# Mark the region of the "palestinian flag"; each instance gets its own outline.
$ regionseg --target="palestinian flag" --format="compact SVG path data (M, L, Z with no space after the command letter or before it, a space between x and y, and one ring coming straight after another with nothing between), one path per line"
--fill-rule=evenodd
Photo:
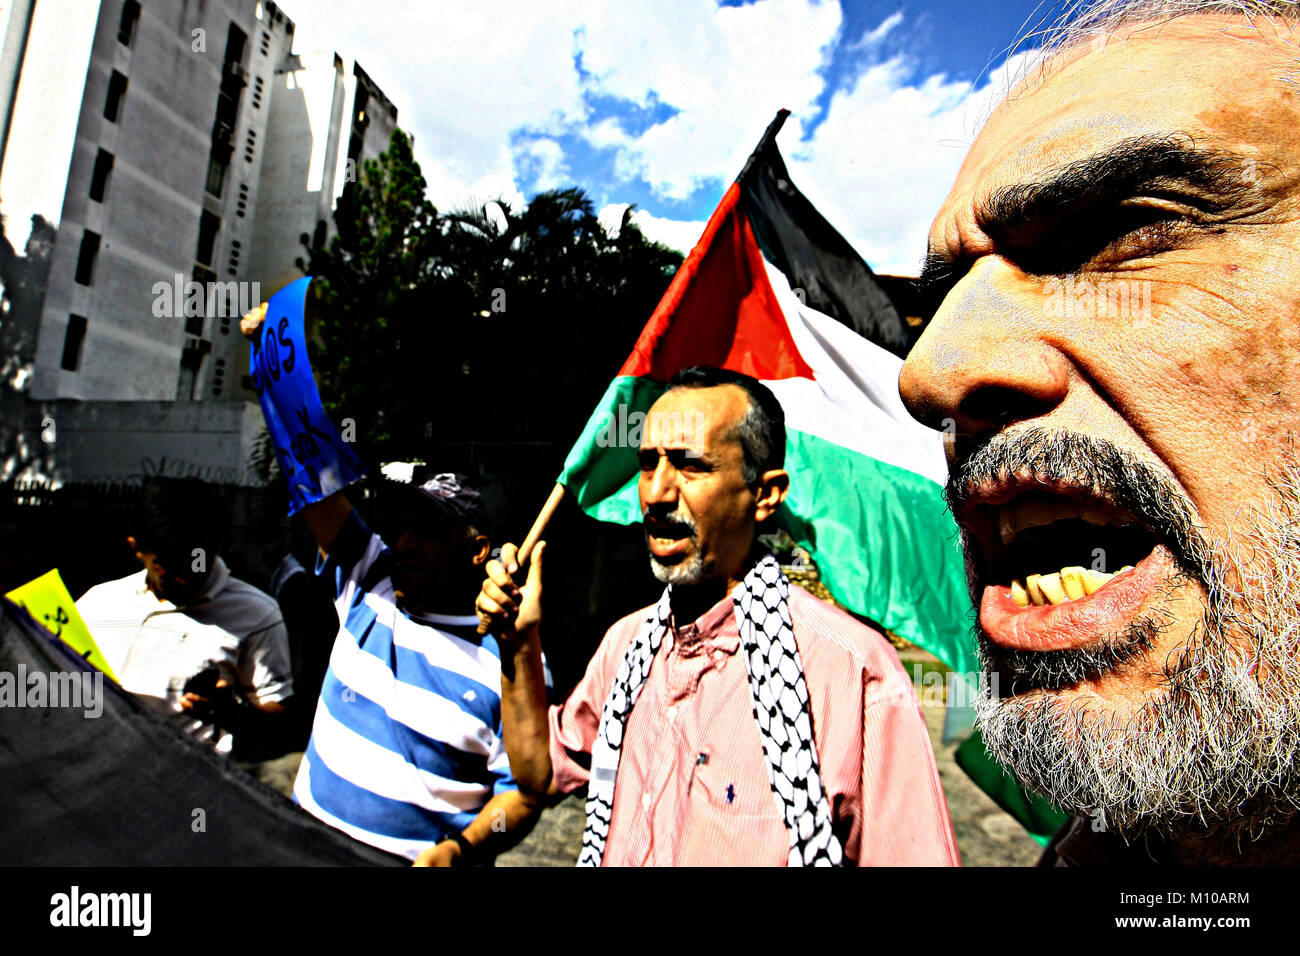
M637 452L645 414L679 368L703 364L733 369L763 381L775 393L786 414L790 492L778 521L815 558L822 580L843 606L878 622L966 674L975 669L972 618L957 530L940 495L946 471L941 434L915 423L903 406L896 387L903 356L911 340L906 326L861 257L792 184L774 139L789 112L780 111L735 183L730 186L569 455L559 479L585 512L601 521L640 523Z
M814 557L822 580L840 603L932 653L961 676L978 672L972 618L957 530L940 495L947 473L941 434L915 423L900 401L896 383L912 336L863 259L792 184L774 140L789 112L782 109L713 214L567 458L559 480L587 514L604 521L640 524L637 451L646 413L678 369L704 363L750 374L770 387L785 409L790 492L777 520ZM987 755L977 732L958 750L959 763L976 784L1044 844L1067 817L1038 797L1027 793Z

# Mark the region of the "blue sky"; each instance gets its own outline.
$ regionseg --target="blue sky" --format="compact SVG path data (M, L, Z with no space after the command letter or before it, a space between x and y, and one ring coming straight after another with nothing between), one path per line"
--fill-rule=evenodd
M534 4L481 1L473 4L371 0L368 17L356 18L354 0L310 0L305 9L285 9L299 23L298 51L331 48L357 59L399 108L399 124L415 135L415 149L435 204L444 210L501 197L517 205L543 189L574 184L586 189L605 219L616 221L628 203L637 205L636 221L647 233L685 252L778 107L794 111L778 141L797 184L879 272L912 272L924 249L924 233L986 111L1014 70L1005 54L1028 20L1035 23L1050 6L1031 0L961 3L945 0L571 0Z

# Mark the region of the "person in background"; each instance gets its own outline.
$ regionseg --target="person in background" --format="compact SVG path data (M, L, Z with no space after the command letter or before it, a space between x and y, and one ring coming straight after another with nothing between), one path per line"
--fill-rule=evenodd
M125 540L144 568L133 575L91 587L75 605L122 687L195 739L227 756L238 746L277 740L291 715L293 687L287 635L278 605L270 596L231 575L218 550L227 509L219 490L197 479L146 479L133 533Z
M445 472L421 483L387 482L379 497L388 515L383 538L370 529L341 490L300 509L320 549L315 571L330 585L338 621L306 751L294 783L293 799L312 815L356 839L427 866L486 864L527 834L539 810L519 793L501 734L501 659L496 638L479 636L473 606L490 550L488 515L480 495L460 476ZM240 330L255 339L266 314L263 308L244 317Z

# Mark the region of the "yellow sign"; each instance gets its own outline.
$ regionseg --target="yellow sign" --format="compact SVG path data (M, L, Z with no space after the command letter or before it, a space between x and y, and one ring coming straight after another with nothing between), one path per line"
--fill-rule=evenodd
M55 569L9 592L5 597L26 609L33 618L74 649L85 659L116 682L116 678L97 646L59 574Z

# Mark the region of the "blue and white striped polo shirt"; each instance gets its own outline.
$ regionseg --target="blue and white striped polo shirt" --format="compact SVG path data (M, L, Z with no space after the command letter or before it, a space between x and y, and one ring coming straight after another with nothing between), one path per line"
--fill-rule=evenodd
M325 559L318 559L317 570L335 585L336 607L342 625L336 637L316 711L311 738L295 783L294 800L317 818L363 842L409 858L468 825L492 796L515 787L501 734L499 649L494 636L477 636L475 616L412 615L397 608L387 567L389 550L353 510Z

